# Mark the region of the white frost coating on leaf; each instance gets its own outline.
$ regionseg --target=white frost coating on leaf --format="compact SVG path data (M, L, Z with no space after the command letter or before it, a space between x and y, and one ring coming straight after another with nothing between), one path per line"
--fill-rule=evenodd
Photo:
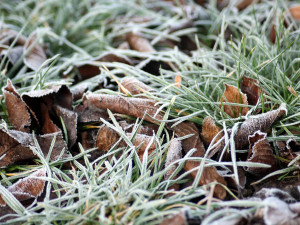
M264 136L260 139L263 139L267 137L267 133L263 132L262 132L259 130L257 131L251 135L248 136L248 140L251 145L251 140L250 142L251 138L253 138L257 135L261 135Z
M4 132L19 143L24 147L34 146L34 142L32 134L27 133L25 132L14 130L6 130L0 129Z
M20 201L28 199L32 197L36 197L40 196L43 191L45 183L45 180L38 179L37 177L45 177L46 175L46 171L43 167L42 169L38 170L29 176L20 180L8 188L8 189L12 194L16 193L15 197Z
M266 205L264 208L264 221L266 225L299 225L300 221L300 219L297 214L291 211L288 204L281 200L277 198L273 197L268 197L263 201Z
M64 86L54 86L48 89L38 90L37 90L26 92L22 94L22 98L23 100L23 96L27 96L33 98L38 98L49 95L50 94L56 93Z
M177 160L181 159L182 157L182 146L180 141L176 138L175 137L172 141L171 139L171 143L167 153L166 164L165 162L165 167L167 167ZM178 165L177 164L175 165L176 164L172 165L170 170L167 171L165 175L165 179L168 179L176 169L176 168Z

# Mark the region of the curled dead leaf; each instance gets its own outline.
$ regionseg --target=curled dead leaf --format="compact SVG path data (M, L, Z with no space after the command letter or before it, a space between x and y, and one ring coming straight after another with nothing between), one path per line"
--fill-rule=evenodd
M25 103L21 98L19 94L9 79L7 81L7 85L2 89L8 114L9 120L12 126L17 130L25 132L29 132L30 131L31 119L27 107Z
M204 146L200 138L198 129L194 123L190 122L183 122L173 127L169 127L169 129L174 130L176 137L183 137L188 135L193 134L193 136L182 140L182 147L186 155L191 149L197 149L190 157L203 157L205 153ZM205 166L202 175L199 182L199 185L205 185L216 181L222 184L226 185L226 182L223 177L219 175L215 167L209 167ZM226 192L224 188L220 185L216 185L214 192L215 196L223 200L226 196ZM187 160L184 166L185 171L190 171L199 166L201 162L197 162L192 160ZM197 169L191 172L192 177L195 178L197 174Z
M112 129L105 125L103 125L99 130L97 134L96 142L96 146L100 152L101 151L106 152L111 149L113 145L115 145L120 138L120 136L118 132ZM133 140L132 139L132 143L135 147L139 147L137 150L137 154L142 162L144 153L148 148L148 155L150 155L155 149L155 142L154 142L152 137L147 135L140 134L136 134ZM118 148L123 147L127 146L126 145L125 141L121 140L117 146ZM126 134L129 138L131 135L130 133L126 133Z
M237 87L231 85L225 84L225 90L222 99L223 102L236 103L241 104L248 105L247 97L245 94L241 93ZM236 106L228 105L224 104L224 109L225 113L226 113L233 118L236 117L237 117L241 114L242 115L246 115L249 110L249 108L248 107Z
M131 32L126 35L126 40L129 44L131 48L137 51L142 52L155 52L155 50L147 39L142 37L141 35Z
M34 153L29 147L35 147L35 143L32 134L14 130L8 130L0 129L0 144L1 142L0 149L0 168L14 163L15 162L30 159L34 159L38 157ZM56 160L60 156L61 152L67 149L67 147L64 141L61 133L51 133L53 134L40 135L36 135L36 138L40 146L45 157L47 157L54 136L56 136L56 141L53 147L50 157L51 160ZM61 157L65 157L67 156L64 152Z
M265 132L270 128L272 124L282 116L287 113L286 105L283 103L277 110L273 110L265 113L252 116L245 120L241 125L236 133L234 138L235 144L236 149L242 149L249 145L248 139L248 136L253 134L255 131L260 130L261 132ZM220 144L209 153L209 157L211 157L217 152L224 148L225 144L225 141L222 141ZM230 129L228 132L228 136L230 136L232 131Z
M24 45L24 54L25 52L24 62L28 67L35 71L37 71L40 67L47 59L46 55L43 48L37 43L37 33L35 32L33 32L26 41L26 42Z
M250 167L247 168L246 171L256 175L262 176L274 170L276 166L276 159L273 153L273 151L267 139L267 134L260 131L256 131L254 134L249 136L248 138L250 146L247 162L263 163L271 166L270 168Z
M170 146L168 150L165 164L165 168L166 168L173 163L182 158L182 149L181 142L176 138L175 138L171 140ZM170 170L167 171L164 177L165 179L166 180L170 180L169 179L177 168L178 167L178 163L172 165ZM179 189L179 184L173 184L173 185L169 187L169 189L173 189L176 191L180 190ZM174 179L178 178L177 177L177 175L172 178Z
M40 196L42 193L44 189L45 184L45 180L40 179L37 177L46 177L46 169L42 168L33 173L27 177L24 178L20 180L11 186L7 188L8 191L12 193L17 200L22 201L32 198L36 198ZM6 204L0 193L0 206L5 206Z
M222 129L217 126L211 117L206 117L203 121L201 135L201 137L205 145L208 146L216 135L222 130ZM222 134L219 134L215 141L216 143L222 136Z
M146 85L142 82L133 77L127 77L122 80L121 85L133 95L143 94L144 92L148 92L152 90L149 86ZM122 91L122 89L120 89L121 92L125 94L127 94Z
M136 117L137 118L143 118L146 113L147 113L144 119L149 122L156 123L158 122L156 120L163 120L163 113L158 111L160 107L156 106L156 101L148 99L132 98L126 98L121 96L104 94L100 94L86 93L83 98L83 102L85 106L93 105L101 109L107 110L108 109L112 111L112 112L124 114Z
M142 134L150 136L152 136L156 133L158 129L158 125L154 124L149 124L145 125L140 125L140 126L137 131L138 134ZM126 133L130 133L134 131L134 124L132 123L128 123L127 121L123 120L118 122L120 123L119 124Z
M245 76L244 75L240 86L242 92L246 94L247 95L247 99L250 105L256 105L261 95L261 90L259 86L258 81L252 78Z

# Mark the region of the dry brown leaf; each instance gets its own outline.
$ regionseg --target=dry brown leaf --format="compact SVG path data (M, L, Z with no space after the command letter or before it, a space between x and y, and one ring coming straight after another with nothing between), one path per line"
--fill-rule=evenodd
M20 180L11 186L7 188L8 191L12 193L15 198L20 201L23 201L31 198L35 198L39 197L42 193L44 189L45 184L45 180L39 179L35 177L46 177L46 171L44 168L38 170L27 177L24 178ZM0 193L0 206L5 206L6 204Z
M32 33L26 41L26 42L24 46L24 54L25 52L24 62L28 67L35 71L37 71L40 67L47 59L46 55L43 48L37 43L37 33L35 32L33 33Z
M54 123L51 118L50 119L49 111L48 107L42 102L40 103L41 115L42 133L45 134L51 133L60 132L60 130Z
M267 134L260 131L256 131L253 135L248 136L250 147L247 162L263 163L271 166L270 168L250 167L247 168L246 171L256 175L262 176L274 170L276 166L276 159L273 153L273 151L267 139L266 140Z
M222 99L223 102L236 103L241 104L248 105L247 97L245 94L241 93L237 87L231 85L225 84L225 90ZM242 115L246 115L249 110L249 108L247 107L237 106L233 106L224 104L224 109L225 113L226 113L233 118L238 117L239 117L240 113Z
M25 132L29 132L30 131L31 119L26 105L24 101L21 99L19 94L14 87L9 79L7 81L7 85L2 89L8 114L9 120L12 126L17 130Z
M54 105L54 110L58 118L62 118L66 128L68 139L68 144L71 148L75 143L77 138L77 114L71 110L65 108L58 105Z
M76 112L78 117L78 121L79 123L98 122L103 118L105 120L109 120L109 116L106 110L100 109L96 107L93 105L85 105L87 106L82 105L78 105L74 108L74 112Z
M258 81L249 77L245 76L244 75L240 86L242 92L246 94L247 95L247 99L250 105L256 105L261 95L261 90L258 84Z
M184 212L180 212L176 214L163 220L160 224L161 225L188 225L187 219L186 218Z
M111 149L112 146L120 139L120 135L114 130L110 128L105 125L103 125L99 130L97 136L96 142L96 146L100 152L101 151L106 152ZM143 160L143 156L146 149L148 148L148 155L150 155L155 149L155 142L153 141L151 136L140 134L136 134L133 140L132 139L132 144L136 147L140 146L138 150L137 148L137 154L138 154L141 161ZM120 142L117 147L119 148L121 147L125 147L126 145L125 141L120 141ZM131 135L130 133L126 133L126 134L129 138Z
M149 41L138 34L130 32L126 36L126 40L129 44L131 48L137 51L142 52L155 52L155 50L152 46Z
M294 6L290 8L289 7L289 11L291 15L293 18L294 19L298 21L299 19L300 21L300 5L296 5Z
M282 116L287 113L286 105L283 103L277 110L273 110L266 113L260 114L253 116L250 117L243 122L236 133L234 138L235 144L236 149L244 149L249 144L248 140L248 136L253 134L255 131L259 130L263 132L265 132L270 128L272 124ZM224 148L225 144L225 141L223 141L214 149L213 149L209 155L209 157L211 157L217 152ZM229 129L228 134L230 136L232 131L230 130Z
M179 124L174 127L168 128L174 131L177 137L182 137L187 135L194 134L193 136L182 140L182 147L186 155L191 149L195 148L197 150L190 157L203 157L205 153L205 150L202 142L200 138L198 129L194 123L190 122L184 122ZM199 185L205 185L216 181L222 184L226 185L224 178L219 175L215 167L204 167L203 173L200 179ZM220 185L215 186L214 195L220 199L224 199L226 195L226 190ZM185 162L184 169L188 171L192 170L200 165L200 162L189 160ZM191 172L192 177L195 178L197 174L197 170Z
M140 126L137 131L138 134L142 134L150 136L152 136L156 133L158 129L158 125L154 124L149 124L145 125L140 125ZM133 132L134 124L132 123L128 123L127 121L121 120L123 121L119 121L119 124L126 133L131 133Z
M127 77L122 80L121 85L133 95L143 94L144 92L148 92L152 90L149 86L146 85L142 82L133 77ZM121 92L125 94L122 89L120 89L120 93Z
M147 114L144 119L149 122L156 123L158 122L156 120L163 120L163 113L158 111L158 106L155 107L156 101L148 99L132 98L126 98L121 96L104 94L99 94L87 93L83 98L83 102L85 106L93 105L101 109L107 110L108 109L115 113L119 113L129 115L138 118L143 118L146 112Z
M208 146L216 135L222 130L222 129L217 126L214 121L211 117L206 117L203 121L201 135L201 137L205 145ZM222 136L222 134L219 134L215 141L216 143Z
M168 150L165 164L165 168L166 168L173 163L182 158L182 146L180 141L176 138L175 138L171 140L170 146ZM164 180L169 180L172 175L179 165L178 163L171 165L171 169L166 172L164 178L166 179ZM169 190L173 189L176 191L180 190L179 189L179 184L173 184L173 185L169 187ZM175 179L178 177L177 175L172 178Z
M100 152L101 151L106 152L110 150L113 145L120 139L120 135L114 130L105 125L103 125L98 131L96 141L96 146ZM118 147L124 146L124 143L121 143L121 141Z
M29 159L33 159L37 158L37 157L30 148L30 146L35 147L34 139L32 134L14 130L8 130L0 129L0 144L1 142L0 149L0 168L14 163L15 162L24 160ZM53 134L40 135L36 135L36 138L42 150L45 157L47 157L53 138L56 136L56 141L52 150L50 158L52 160L56 160L60 154L63 149L66 151L67 147L64 141L61 133L51 133ZM67 155L63 153L63 157L66 157Z

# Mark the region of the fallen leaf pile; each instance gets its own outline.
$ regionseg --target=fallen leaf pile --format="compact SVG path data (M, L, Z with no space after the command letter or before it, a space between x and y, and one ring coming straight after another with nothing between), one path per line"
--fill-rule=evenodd
M5 79L6 84L2 89L5 114L0 124L0 168L10 168L18 164L25 165L40 164L39 157L52 162L78 155L82 152L81 145L85 151L94 148L86 157L92 162L117 149L116 154L107 156L107 160L119 159L125 151L132 150L132 164L151 163L156 157L160 157L164 163L162 168L165 172L161 179L170 198L186 188L202 187L205 197L192 199L200 206L204 203L210 206L211 202L231 200L237 197L260 202L255 213L247 217L242 215L231 220L219 218L214 224L240 224L258 221L262 221L266 224L300 224L300 204L290 191L284 191L259 184L262 178L277 170L294 166L299 169L300 143L296 140L272 141L273 129L288 113L289 107L284 103L274 103L263 82L250 75L241 75L239 82L229 79L218 86L222 91L216 99L216 111L225 119L221 122L217 120L218 116L205 113L179 122L165 107L152 96L159 96L158 90L147 82L124 73L117 77L110 70L112 63L134 66L154 76L159 74L160 69L171 70L175 74L173 78L176 98L187 82L179 69L172 63L149 57L150 53L154 55L160 51L159 45L172 47L188 56L194 55L197 45L203 40L196 40L184 33L178 38L166 38L177 32L196 27L185 0L174 1L164 0L171 4L180 4L188 19L178 24L170 26L168 32L162 35L167 37L156 40L143 32L131 31L116 37L116 49L131 52L138 52L138 56L130 57L109 50L91 60L74 63L71 68L79 75L74 79L75 87L59 84L37 86L26 92L20 87L20 83L12 77ZM5 27L0 29L0 60L7 60L7 69L19 64L24 65L28 71L38 72L47 62L47 48L41 44L38 32L33 32L27 37ZM48 183L46 169L42 168L6 187L0 184L0 217L13 213L10 207L13 201L24 208L43 200ZM80 82L95 77L103 72L105 69L112 77L108 85L119 92L101 92L102 84L96 84L92 87ZM293 6L283 13L284 29L294 31L293 20L300 22L300 6ZM225 0L219 0L215 2L220 10L230 5L238 11L245 10L257 0L241 0L231 3ZM165 218L161 224L190 224L189 210L183 211ZM268 40L272 44L281 41L283 34L277 35L278 20L274 17ZM200 7L209 7L206 0L194 0ZM287 91L297 98L298 94L291 86L287 86ZM136 17L137 23L142 23L152 18ZM157 149L163 146L161 155L157 155ZM184 183L180 180L182 174L188 181ZM226 127L224 121L230 121L231 127ZM289 133L283 128L279 131L283 134ZM179 111L170 105L170 111ZM230 27L225 31L232 34ZM201 62L192 62L196 64L201 66ZM75 165L71 165L73 170L77 169ZM222 166L216 162L225 162ZM189 66L185 72L190 72ZM15 45L9 49L14 41Z

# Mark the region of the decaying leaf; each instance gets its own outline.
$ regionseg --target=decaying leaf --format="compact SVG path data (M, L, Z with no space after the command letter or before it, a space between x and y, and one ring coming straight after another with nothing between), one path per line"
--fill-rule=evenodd
M138 134L142 134L150 136L152 136L156 133L158 129L158 125L154 124L149 124L145 125L140 125L140 126L137 131ZM134 130L134 124L132 123L128 123L127 121L123 120L118 122L120 123L119 124L126 133L132 133Z
M109 110L113 111L112 112L124 114L132 116L139 118L143 118L146 112L147 114L144 119L149 122L156 123L158 122L154 119L161 120L163 119L163 113L158 112L159 107L155 105L156 101L148 99L132 98L126 98L121 96L104 94L99 94L87 93L83 98L83 102L85 106L91 105L92 104L100 109Z
M298 21L300 20L300 5L296 5L290 8L289 9L290 15L291 13L292 18Z
M26 41L25 45L24 46L24 54L25 52L24 62L28 67L35 71L37 71L40 67L47 59L46 55L43 48L37 43L37 33L35 32L33 33L32 33Z
M38 157L34 153L30 148L30 146L35 147L34 139L32 134L14 130L8 130L0 129L0 136L0 167L6 166L18 161L29 159L34 159ZM36 135L36 138L42 150L45 157L47 156L54 136L56 136L56 141L52 150L50 158L52 160L56 160L63 150L68 148L67 147L64 141L61 133L51 133L53 134L40 135ZM63 154L63 157L66 157L66 154Z
M98 122L102 118L105 120L109 120L109 116L106 110L97 108L92 104L88 105L77 105L74 110L77 114L79 123Z
M77 114L71 110L65 108L58 105L54 105L54 110L59 118L62 118L63 122L65 125L67 133L68 139L68 144L70 147L74 145L76 141L77 137Z
M234 138L235 144L236 149L242 149L249 145L248 139L248 136L253 134L255 131L260 130L261 132L265 132L270 128L272 124L282 116L287 113L286 105L283 103L277 110L273 110L265 113L252 116L245 120L241 125L236 133ZM214 149L213 149L209 155L209 157L211 157L217 152L224 148L225 145L225 141L223 141ZM231 134L231 130L229 130L228 133L229 137Z
M247 95L247 99L250 105L256 105L261 95L261 90L258 84L258 81L249 77L245 76L244 75L240 86L242 92L246 94Z
M178 160L182 158L182 149L181 142L176 138L175 138L171 140L171 142L170 146L168 150L165 164L165 168L166 168L173 163ZM167 171L164 177L166 179L164 180L169 180L169 179L177 168L178 167L178 163L172 165L170 170ZM179 184L173 184L173 185L169 187L169 189L173 189L176 191L180 190L179 189ZM176 179L177 177L178 176L174 176L173 179Z
M298 157L299 157L300 153L300 143L299 143L293 139L288 139L284 145L283 143L284 148L281 148L279 152L280 157L281 157L288 160L289 161L291 161ZM294 163L296 164L294 165L299 165L299 161L298 161Z
M206 117L203 121L201 135L201 137L205 145L208 146L216 135L222 130L222 129L217 126L211 117ZM222 136L222 134L219 134L215 141L216 143Z
M98 131L96 141L96 145L99 151L101 151L105 152L109 151L114 144L120 139L120 135L114 130L105 125L103 125ZM120 143L118 147L124 146L124 143Z
M32 198L36 198L41 195L44 189L45 184L45 180L39 179L35 177L45 177L46 175L46 171L43 167L43 169L40 169L33 173L31 175L20 180L11 186L7 188L8 191L12 193L15 198L20 201L23 201ZM1 195L0 193L0 207L6 205L6 204Z
M155 52L155 50L152 46L148 40L142 37L138 34L130 32L126 36L126 40L129 44L131 48L137 51L142 52Z
M21 99L19 94L12 84L10 80L8 78L7 83L7 85L2 89L8 114L9 120L11 124L15 129L21 131L28 132L30 131L31 119L26 105L24 101Z
M123 79L121 83L125 89L126 89L133 95L143 94L144 92L148 92L152 90L149 86L146 85L142 82L133 77L127 77ZM119 90L123 93L122 89Z
M199 135L199 132L195 124L191 122L184 122L175 126L170 128L170 129L174 131L177 137L185 137L183 136L194 134L194 135L186 139L182 140L182 147L186 155L191 149L197 149L190 157L203 157L205 153L204 147ZM205 185L216 181L222 184L226 185L226 181L218 173L215 167L204 167L202 175L200 179L199 185ZM226 195L226 191L222 186L216 185L214 192L215 196L221 199L224 199ZM200 165L200 162L189 160L185 162L184 169L188 171L192 170ZM195 178L197 174L197 169L191 172L192 177Z
M222 99L223 102L236 103L241 104L248 105L247 97L245 94L241 93L237 87L231 85L225 84L225 90ZM241 114L242 115L246 115L249 110L249 108L247 107L236 106L228 105L224 104L224 109L225 113L226 113L233 118L236 117L237 117Z
M185 215L184 212L180 211L182 212L180 212L165 219L159 224L161 225L188 225L188 223Z
M99 130L97 136L96 142L96 146L100 152L101 151L106 152L111 149L112 146L120 139L120 135L114 130L110 128L105 125L103 125ZM141 161L143 160L143 156L146 149L148 149L148 155L150 155L155 149L155 142L153 141L151 136L140 134L136 134L133 140L132 139L132 144L136 147L140 146L138 150L137 148L137 154L138 154ZM117 147L125 147L126 143L125 142L121 140L118 145ZM129 138L131 135L130 133L126 133L126 134Z
M11 50L7 49L2 49L0 52L0 59L3 58L4 55L8 55L7 56L11 64L14 65L20 60L23 54L23 47L21 46L17 46L10 49Z
M47 89L32 91L22 94L22 99L26 104L34 118L35 118L38 125L41 126L42 132L45 134L60 131L56 129L60 126L60 118L55 118L54 122L51 117L57 116L54 109L54 106L57 105L66 109L67 110L72 110L72 94L67 86L63 85L61 86L55 86L51 88Z
M247 162L263 163L271 166L271 168L249 167L245 170L256 175L262 176L274 170L276 166L276 159L273 153L273 151L267 139L266 140L267 134L260 131L256 131L253 135L248 136L250 147Z

